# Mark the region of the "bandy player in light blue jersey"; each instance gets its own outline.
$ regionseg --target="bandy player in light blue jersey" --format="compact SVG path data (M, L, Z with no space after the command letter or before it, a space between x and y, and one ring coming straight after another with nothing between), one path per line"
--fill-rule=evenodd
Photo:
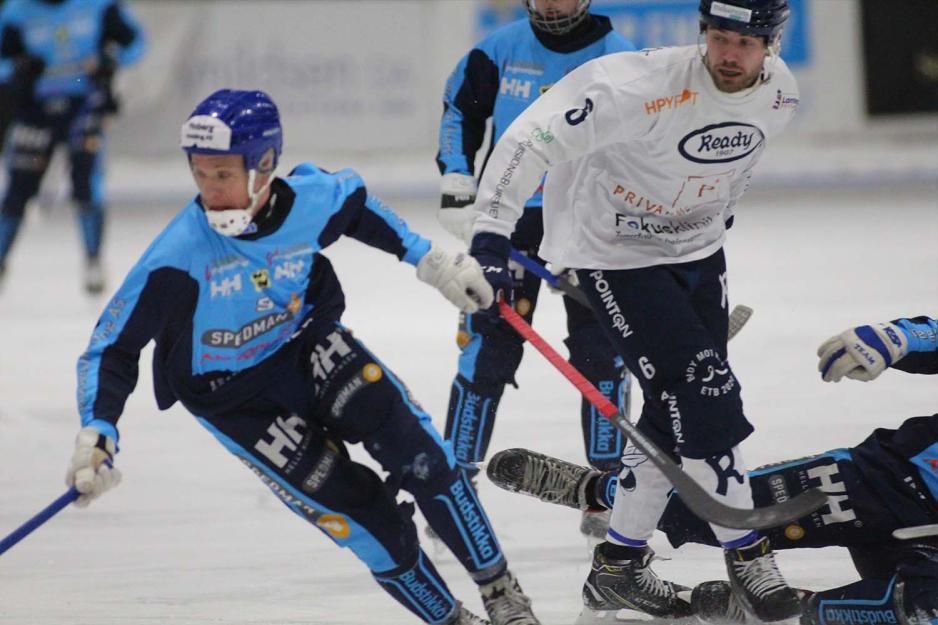
M492 147L515 118L562 77L589 60L612 53L636 50L634 45L612 29L609 18L589 13L590 0L523 0L529 18L509 23L482 40L460 60L445 86L437 162L442 175L440 221L451 233L467 241L476 187L475 157L483 142L487 119L492 121ZM457 459L474 476L474 464L485 459L504 386L514 384L523 351L521 338L503 322L489 315L462 315L457 341L461 350L457 374L453 380L445 430L446 438L453 442ZM570 360L589 380L627 413L630 399L630 375L604 336L592 310L564 295ZM588 464L599 469L617 469L624 443L623 436L584 399L579 413ZM542 191L539 187L527 200L524 212L511 237L512 246L541 265L545 264L538 254L543 234ZM513 265L515 309L530 322L536 309L541 279ZM605 534L608 521L607 511L586 510L581 520L581 532L600 541Z
M509 569L485 512L450 450L404 385L340 320L346 304L336 273L321 251L344 234L416 266L417 277L440 290L459 309L470 312L491 304L494 296L475 260L465 254L449 254L416 233L366 188L361 178L349 168L330 173L306 161L283 177L274 177L283 144L278 108L264 92L221 90L199 104L182 127L182 145L199 192L143 253L103 312L78 366L78 399L81 425L66 481L82 492L82 505L119 481L114 461L118 439L117 422L136 383L141 348L154 340L154 385L158 406L164 410L179 401L246 467L260 478L291 510L360 558L383 589L426 624L483 625L487 622L461 607L418 544L412 506L398 505L394 496L399 487L412 494L422 513L476 583L494 625L538 625L527 598ZM349 458L345 443L360 443L390 475L387 481Z

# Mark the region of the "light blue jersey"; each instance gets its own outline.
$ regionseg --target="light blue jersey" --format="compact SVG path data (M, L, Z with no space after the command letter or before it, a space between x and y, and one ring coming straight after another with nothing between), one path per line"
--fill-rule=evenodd
M15 56L20 53L43 59L46 67L35 88L35 96L39 99L54 97L80 97L86 95L95 88L90 77L99 65L103 49L110 40L119 44L114 53L115 59L121 65L133 63L142 56L144 49L142 31L123 5L112 0L65 0L60 3L50 3L39 0L9 0L0 12L0 23L3 29L3 41L4 56Z
M438 164L442 174L457 173L473 175L475 156L483 141L487 118L492 120L492 146L513 120L537 98L568 73L589 60L612 53L635 50L635 46L613 30L607 17L591 15L581 28L566 36L550 36L536 31L527 19L514 22L499 29L484 39L462 58L447 81L444 96L444 112L440 126ZM528 201L527 206L542 206L541 188Z
M210 394L214 406L223 407L218 388L234 375L240 383L225 386L247 396L266 378L251 373L272 359L289 342L318 325L333 326L344 311L344 296L330 262L318 253L344 234L396 255L401 260L416 265L429 250L430 242L411 231L395 213L366 191L362 179L350 168L329 174L305 162L286 178L273 181L270 207L283 218L253 234L233 238L219 234L210 227L200 203L193 201L181 211L143 254L107 306L78 365L78 404L83 423L116 423L135 381L127 378L126 371L136 372L140 349L155 338L154 377L158 404L164 409L179 399L190 409Z

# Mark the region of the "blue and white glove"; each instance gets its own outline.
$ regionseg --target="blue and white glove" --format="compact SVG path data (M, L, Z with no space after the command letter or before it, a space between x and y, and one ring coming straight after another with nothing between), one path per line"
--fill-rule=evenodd
M475 201L477 189L477 182L473 176L459 173L446 173L441 180L441 204L438 213L438 220L447 231L465 243L469 242L476 213L473 205Z
M96 427L86 426L81 429L76 438L74 451L66 475L66 485L75 487L81 494L75 503L80 507L84 507L104 492L118 485L121 479L121 473L112 463L117 448L115 439L102 433Z
M909 341L904 331L894 323L888 322L851 328L829 339L818 348L817 353L820 359L818 367L824 381L838 382L844 377L862 381L871 381L909 352Z
M509 238L493 233L479 233L473 237L469 253L478 261L482 269L485 279L492 288L495 298L495 303L489 311L498 316L497 303L500 299L512 304L513 298L513 279L508 267L508 259L511 248Z

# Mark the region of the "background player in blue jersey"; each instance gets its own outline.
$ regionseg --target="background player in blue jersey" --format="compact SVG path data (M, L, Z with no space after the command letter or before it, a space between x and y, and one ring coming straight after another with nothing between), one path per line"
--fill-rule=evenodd
M488 118L492 123L492 147L515 118L554 83L586 61L611 53L635 50L633 45L613 30L609 18L588 13L589 0L523 0L530 19L513 22L483 39L461 59L446 84L437 161L442 176L440 222L454 235L468 241L476 189L475 157L483 142ZM523 355L523 341L508 325L488 314L462 315L457 341L462 352L450 395L445 434L453 443L458 461L466 466L484 459L492 435L497 408L506 384L515 384L514 376ZM590 309L564 295L568 334L566 341L572 363L601 391L627 412L631 377L607 341ZM588 464L604 470L617 467L625 440L585 399L580 406L583 437ZM537 253L543 236L542 189L529 198L511 240L513 247L544 265ZM513 265L514 308L530 322L537 303L541 279ZM606 534L608 511L584 511L580 531L599 540Z
M862 581L829 590L801 593L804 606L802 625L845 625L851 623L906 623L920 625L938 623L938 539L934 536L902 541L892 535L897 529L938 524L938 414L907 419L897 429L879 428L859 444L799 459L761 467L749 473L755 506L768 506L818 486L828 494L829 504L808 516L781 527L764 531L776 549L842 546L848 549ZM871 381L888 367L919 374L938 374L938 321L925 316L851 328L826 341L818 351L820 371L826 381L840 381L843 377ZM543 500L579 508L612 506L618 481L629 478L627 473L599 472L525 450L510 450L494 455L488 473L501 487L535 496ZM719 545L708 524L697 518L675 493L657 526L675 547L691 542ZM694 605L698 615L711 622L755 622L736 603L727 582L707 582L694 589Z
M6 269L6 260L21 225L26 205L37 193L56 146L65 145L69 152L73 200L76 204L86 257L84 287L91 294L104 290L104 278L100 262L105 206L102 172L103 127L107 116L117 112L117 102L112 91L112 80L118 66L135 62L141 57L144 47L142 31L120 0L9 0L0 12L0 59L13 61L13 73L9 84L14 104L8 155L8 185L0 207L0 281Z
M476 262L466 254L448 254L417 234L379 200L368 193L361 178L349 168L332 174L304 162L284 178L274 177L282 146L282 131L276 106L264 92L221 90L200 103L183 126L181 143L200 194L153 241L106 307L78 364L78 401L82 424L66 479L84 495L77 502L83 505L120 481L113 459L118 445L117 422L136 383L140 350L154 340L154 387L158 406L163 410L178 401L296 514L312 523L342 547L349 547L367 565L379 585L424 622L467 625L488 623L460 606L419 546L411 506L396 504L396 488L408 490L435 530L480 587L483 602L495 625L537 625L528 600L510 571L485 513L451 451L403 384L340 320L346 303L332 264L319 252L344 234L392 254L417 268L417 277L438 289L461 310L470 312L491 304L493 295ZM386 485L373 470L350 460L345 444L360 442L391 476Z

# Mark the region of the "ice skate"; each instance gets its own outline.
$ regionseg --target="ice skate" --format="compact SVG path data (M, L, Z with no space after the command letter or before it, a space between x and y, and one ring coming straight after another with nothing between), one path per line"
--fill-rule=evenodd
M442 625L492 625L489 621L478 616L466 609L460 602L457 605L452 617L448 620L444 621Z
M480 587L483 603L491 621L492 625L540 625L540 621L534 616L531 607L531 600L523 592L517 580L510 571L506 571L504 575L491 582Z
M749 546L725 550L725 557L730 583L736 597L747 611L763 621L770 622L783 620L797 616L801 613L800 601L794 589L790 588L778 569L767 537L763 537Z
M608 543L601 543L594 551L591 570L583 588L584 613L590 611L594 617L599 617L599 612L616 612L623 609L633 610L642 614L641 620L645 620L645 615L672 622L691 616L690 589L659 578L650 567L654 553L650 548L621 548L628 555L614 559L604 554L612 546ZM586 619L590 615L580 615ZM616 622L616 620L599 622Z
M585 491L588 480L599 472L591 468L578 465L522 448L514 448L495 453L485 469L490 480L503 489L532 496L546 502L558 504L582 510L587 508Z
M691 597L691 605L694 613L700 621L709 625L742 624L756 622L748 616L733 592L732 588L727 581L705 581L694 588Z
M84 272L84 286L85 290L88 294L95 295L102 293L105 287L105 282L103 270L99 259L95 258L89 258L86 262Z

